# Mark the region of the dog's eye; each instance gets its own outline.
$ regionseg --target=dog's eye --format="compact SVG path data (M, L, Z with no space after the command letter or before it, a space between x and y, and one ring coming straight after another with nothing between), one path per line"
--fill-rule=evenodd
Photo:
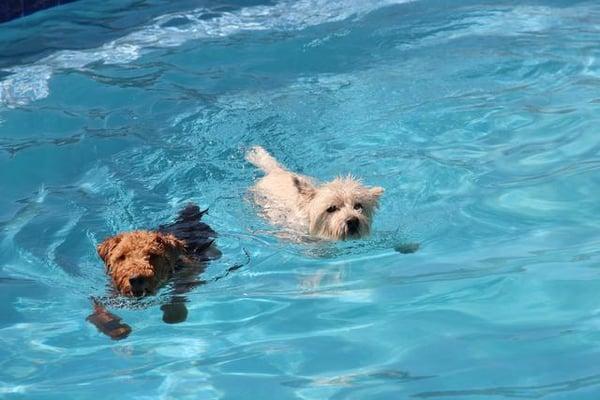
M360 210L363 209L363 205L361 203L357 203L354 205L354 209L356 210Z
M332 213L338 210L338 207L336 206L331 206L325 210L329 213Z
M122 261L126 258L125 255L121 254L123 255L118 256L116 259L117 262L121 262Z

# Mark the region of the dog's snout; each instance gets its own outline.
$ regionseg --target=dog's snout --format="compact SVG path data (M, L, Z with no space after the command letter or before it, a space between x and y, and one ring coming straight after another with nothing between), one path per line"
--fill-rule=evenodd
M142 277L134 277L129 279L132 294L139 297L140 296L144 295L146 289L146 285L147 283L146 278Z
M348 232L352 234L353 234L358 232L359 226L359 219L355 217L354 217L346 221Z

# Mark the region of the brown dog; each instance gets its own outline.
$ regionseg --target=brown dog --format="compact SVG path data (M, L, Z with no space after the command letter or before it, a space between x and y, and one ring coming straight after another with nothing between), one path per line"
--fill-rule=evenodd
M107 274L112 278L113 286L119 294L131 297L141 297L155 294L159 288L169 280L175 278L174 287L175 294L169 302L161 307L163 311L163 320L168 323L183 322L187 316L187 310L184 304L185 300L181 295L202 282L195 280L196 276L204 271L205 262L219 257L221 253L212 245L216 234L208 225L199 221L206 211L201 211L196 205L188 205L180 214L179 218L174 223L160 227L154 231L141 230L123 233L106 239L97 246L98 253L106 265ZM107 311L98 299L94 299L94 313L87 318L101 331L114 339L121 339L129 335L131 329L128 325L121 323L121 319Z
M177 264L182 262L188 257L185 242L176 238L174 235L155 231L134 231L120 234L104 240L97 248L98 254L105 263L107 270L113 281L115 287L122 295L140 297L146 295L154 294L157 289L173 275Z

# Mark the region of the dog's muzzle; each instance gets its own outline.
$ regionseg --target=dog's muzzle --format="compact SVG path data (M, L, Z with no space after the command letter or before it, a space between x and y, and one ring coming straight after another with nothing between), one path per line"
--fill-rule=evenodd
M360 225L359 219L355 217L354 217L346 221L348 233L352 235L358 233Z
M149 283L146 277L134 277L129 279L131 290L132 295L136 297L141 297L149 293Z

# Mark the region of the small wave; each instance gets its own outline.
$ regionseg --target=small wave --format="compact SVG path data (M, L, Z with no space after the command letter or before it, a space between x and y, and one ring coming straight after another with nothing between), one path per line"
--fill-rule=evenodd
M31 65L14 67L6 70L10 75L0 82L0 105L11 108L26 105L33 101L45 98L49 95L49 80L54 72L64 69L83 69L91 63L118 64L125 64L135 61L148 49L177 47L188 41L196 39L226 37L244 31L275 30L281 31L302 29L319 24L343 20L355 15L362 15L388 5L405 3L412 0L350 0L333 2L325 0L303 0L298 2L285 1L272 6L259 6L243 8L234 12L215 13L205 8L196 9L189 12L168 14L155 19L152 24L130 34L107 43L97 48L86 50L66 50L57 52Z
M14 74L10 75L4 80L0 82L0 105L4 105L11 107L23 106L34 100L44 98L49 95L49 89L48 82L52 75L52 68L46 65L32 65L13 70Z

